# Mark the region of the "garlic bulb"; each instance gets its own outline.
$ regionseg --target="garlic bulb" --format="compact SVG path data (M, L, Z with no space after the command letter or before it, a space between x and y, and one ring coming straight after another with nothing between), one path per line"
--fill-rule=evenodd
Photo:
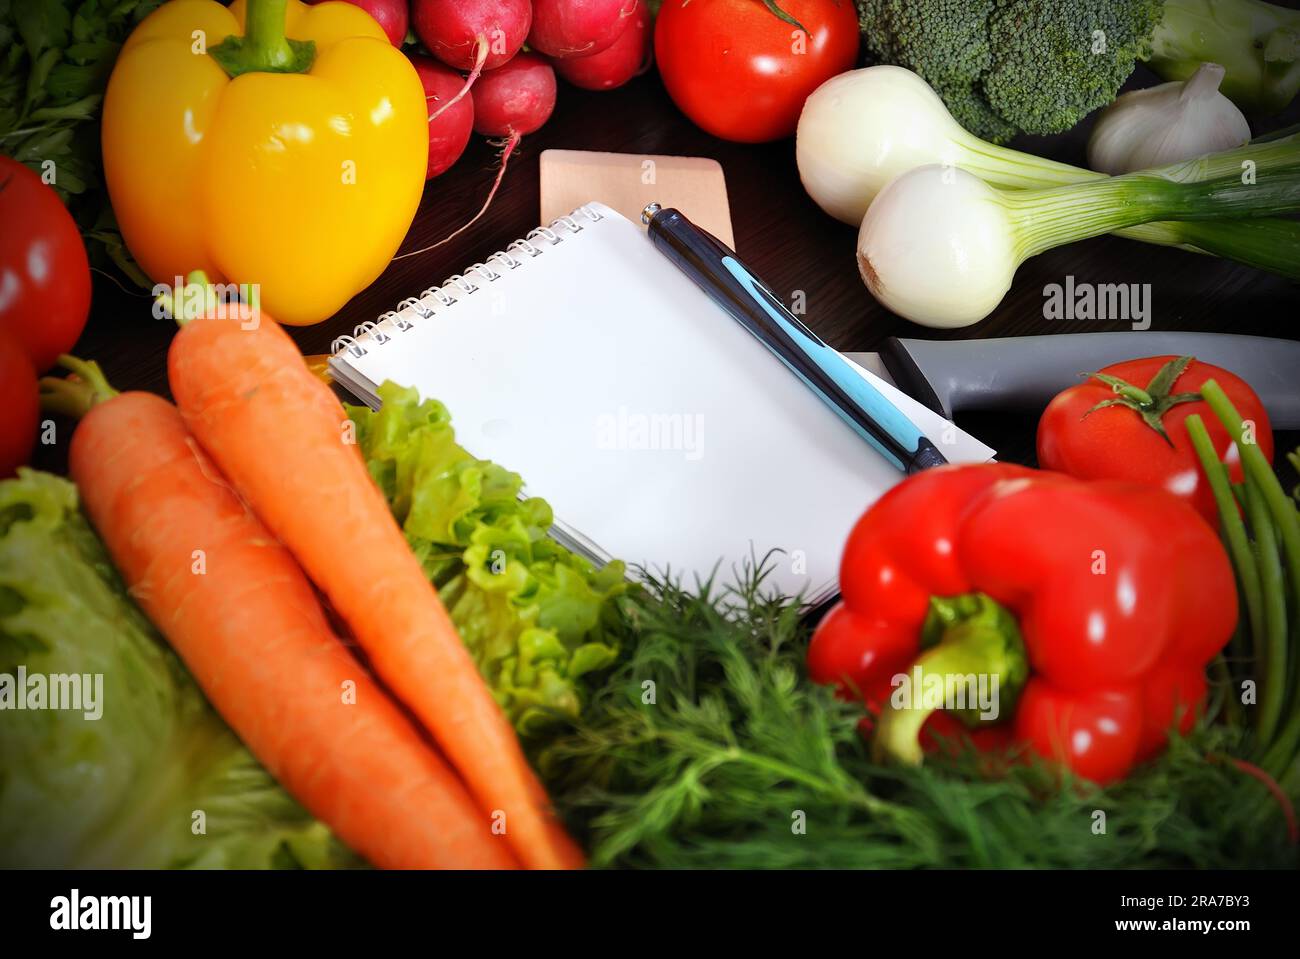
M1203 63L1188 80L1171 82L1121 95L1099 117L1088 143L1087 154L1090 167L1099 172L1116 175L1182 161L1242 145L1252 137L1247 120L1233 102L1218 91L1226 70L1218 64Z

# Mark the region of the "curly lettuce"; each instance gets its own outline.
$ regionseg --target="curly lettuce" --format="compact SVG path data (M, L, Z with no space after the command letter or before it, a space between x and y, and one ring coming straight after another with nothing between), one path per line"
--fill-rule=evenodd
M553 514L543 498L521 498L522 477L488 461L476 459L457 444L447 409L435 399L421 401L417 391L386 382L377 391L383 405L378 412L354 405L347 408L370 473L383 492L410 545L438 592L496 699L521 734L534 737L580 716L588 675L611 665L618 656L616 598L627 589L624 565L618 561L599 569L547 537Z
M209 705L191 676L130 598L99 539L79 510L76 486L56 476L24 469L18 478L0 482L0 687L5 708L0 711L0 867L207 868L321 867L358 864L325 827L303 810L254 759ZM18 677L102 676L96 709L17 709Z

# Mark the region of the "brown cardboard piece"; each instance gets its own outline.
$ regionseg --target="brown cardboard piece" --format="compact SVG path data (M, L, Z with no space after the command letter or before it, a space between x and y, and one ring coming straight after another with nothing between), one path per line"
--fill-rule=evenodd
M733 250L735 246L723 170L717 161L706 158L561 150L545 150L540 155L541 223L548 223L589 201L600 201L635 222L639 222L642 209L651 202L678 209L697 225L711 233Z

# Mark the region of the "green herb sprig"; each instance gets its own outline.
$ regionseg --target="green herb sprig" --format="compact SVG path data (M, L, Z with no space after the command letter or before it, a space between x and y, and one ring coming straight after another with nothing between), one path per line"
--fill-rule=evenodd
M857 728L862 709L809 682L803 668L808 630L796 602L764 590L771 559L742 569L738 586L724 589L709 581L690 591L668 576L622 598L629 655L587 706L579 723L550 741L535 758L553 799L575 833L584 839L594 866L759 868L788 867L896 868L1033 867L1049 868L1297 866L1297 846L1286 842L1288 822L1274 795L1238 757L1246 755L1250 734L1240 726L1215 723L1225 690L1218 690L1205 722L1127 780L1106 789L1063 778L1041 763L960 750L911 769L873 764Z
M0 153L11 156L43 175L68 205L87 240L93 261L110 261L139 286L149 287L149 281L130 257L121 239L101 177L99 119L104 91L122 43L139 22L157 7L163 0L0 0L0 129Z

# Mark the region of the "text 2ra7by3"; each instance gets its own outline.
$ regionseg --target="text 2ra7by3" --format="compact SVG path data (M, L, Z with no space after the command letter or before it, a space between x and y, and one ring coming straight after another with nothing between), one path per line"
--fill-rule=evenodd
M1247 895L1204 895L1200 894L1189 896L1171 894L1167 896L1146 897L1121 896L1121 906L1129 908L1145 908L1149 910L1165 907L1223 908L1249 908L1251 898Z

